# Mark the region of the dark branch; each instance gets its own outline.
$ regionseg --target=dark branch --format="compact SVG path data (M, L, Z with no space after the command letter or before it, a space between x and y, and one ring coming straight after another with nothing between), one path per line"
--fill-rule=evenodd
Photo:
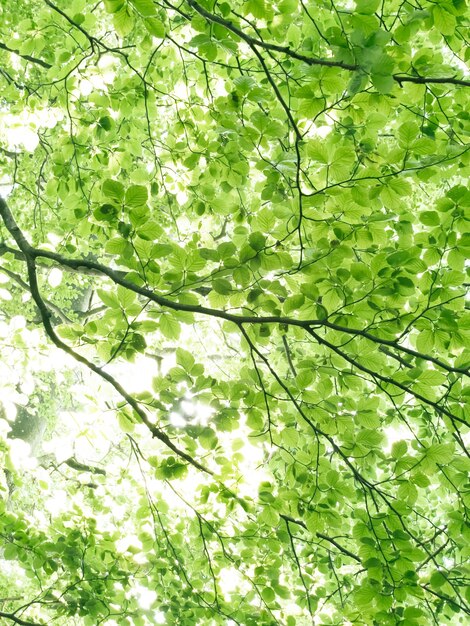
M95 466L91 466L78 461L73 457L70 458L63 462L73 469L77 471L86 472L97 474L105 476L106 475L106 471L102 469Z
M361 69L360 65L331 60L329 59L311 57L297 52L288 46L283 46L269 43L251 36L246 33L232 22L206 10L194 0L187 0L188 4L197 12L207 20L221 25L244 41L253 49L256 47L275 52L279 52L312 66L336 67L348 71L357 71ZM439 84L451 84L470 87L470 80L460 79L453 77L427 77L398 74L393 74L392 78L400 85L405 82L409 82L417 84L426 84L430 83Z
M239 37L252 47L253 46L264 48L264 49L283 53L291 57L304 62L309 65L314 65L330 67L335 67L351 71L359 70L359 66L355 64L350 64L339 61L309 57L299 53L287 46L282 46L275 44L271 44L258 39L247 34L230 21L209 12L193 0L187 0L188 4L203 17L214 23L220 24Z
M93 50L96 40L91 36L90 36L88 32L75 21L71 18L63 11L58 7L53 4L50 0L43 0L49 7L60 15L75 28L79 30L87 39Z
M380 345L385 345L394 349L435 364L447 371L470 376L469 368L455 367L446 364L434 357L403 346L395 341L379 338L363 330L340 326L325 320L312 319L302 320L279 316L257 316L232 314L220 309L214 309L203 306L180 303L154 293L153 291L145 287L139 286L126 279L124 273L107 267L97 262L83 259L68 259L56 253L31 247L22 236L31 258L45 258L78 272L89 273L106 276L111 279L114 283L145 297L159 305L175 311L184 311L208 316L226 320L235 323L238 327L242 324L281 324L303 328L309 332L314 327L325 327L355 336L361 336ZM15 237L12 228L20 232L4 200L0 198L0 212L10 233ZM0 244L0 256L2 251L15 252L4 244ZM16 258L23 258L16 253Z
M309 332L319 344L327 347L341 357L354 368L368 374L374 380L378 379L384 383L391 385L413 396L418 400L434 408L438 414L442 414L469 427L470 422L453 414L445 408L439 405L439 403L431 400L414 390L388 376L386 376L374 371L360 363L341 349L340 347L321 337L314 331L310 328Z
M8 230L25 256L28 272L30 289L33 299L38 307L46 334L55 346L70 355L73 359L82 364L108 382L130 406L149 430L153 437L161 441L178 456L201 471L212 475L212 471L205 467L188 454L177 447L165 432L152 423L148 415L133 396L131 396L113 376L80 354L76 352L61 340L55 332L50 319L51 315L40 293L37 277L35 260L36 256L35 249L30 245L17 225L5 201L0 197L0 213Z
M451 84L470 87L470 80L460 79L453 77L444 77L440 78L436 77L428 77L394 74L393 78L396 82L400 84L404 82L409 82L417 84Z
M20 51L9 47L1 41L0 44L0 49L2 49L18 56L26 60L39 65L47 69L51 68L52 65L41 59L25 54L20 53Z
M37 622L33 622L28 620L24 620L18 617L13 613L8 613L1 611L0 612L0 617L2 617L11 621L16 624L17 624L21 626L42 626Z
M327 541L333 545L338 549L344 554L355 560L360 563L361 561L360 557L352 552L345 548L334 539L320 532L316 532L315 534L317 538ZM281 518L288 522L296 524L307 530L307 526L302 520L298 520L289 516L284 514L280 514Z
M0 267L0 271L4 273L17 283L24 291L30 292L29 286L17 273L13 272L6 268ZM72 320L67 317L59 307L49 300L44 300L47 305L57 316L63 323L68 324L72 323Z

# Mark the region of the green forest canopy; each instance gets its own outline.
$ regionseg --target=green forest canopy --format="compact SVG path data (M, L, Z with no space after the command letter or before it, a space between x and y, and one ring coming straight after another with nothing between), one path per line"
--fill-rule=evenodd
M467 624L470 615L468 495L468 396L470 315L466 311L470 153L469 11L464 0L246 0L223 1L79 0L4 2L0 5L0 321L2 418L0 422L0 618L5 625L323 625L430 626Z

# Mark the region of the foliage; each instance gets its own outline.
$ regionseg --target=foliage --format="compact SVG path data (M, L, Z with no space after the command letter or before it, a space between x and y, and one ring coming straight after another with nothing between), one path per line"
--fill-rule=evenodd
M2 485L0 615L6 624L201 624L282 625L334 624L419 626L465 624L469 614L468 436L469 316L466 310L470 149L468 12L465 0L432 1L364 0L181 2L142 0L33 0L1 4L0 234L2 394L6 419L1 420L0 458L10 477ZM26 456L8 435L16 407L34 403L51 369L62 389L62 412L52 419L44 457Z

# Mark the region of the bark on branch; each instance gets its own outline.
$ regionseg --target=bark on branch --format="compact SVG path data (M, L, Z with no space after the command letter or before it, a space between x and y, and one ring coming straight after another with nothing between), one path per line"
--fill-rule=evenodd
M247 325L277 324L300 327L310 333L313 328L327 328L354 336L359 336L375 343L389 348L432 363L450 373L457 373L470 377L470 371L468 367L456 367L449 365L434 357L404 346L396 341L378 337L367 331L339 325L324 319L312 319L302 320L280 316L258 316L233 314L223 310L210 308L200 305L195 305L178 302L157 294L149 288L137 285L126 278L124 272L114 270L100 263L84 259L69 259L56 253L31 247L18 228L5 201L0 196L0 215L3 219L7 228L16 240L15 233L21 236L23 242L17 240L18 246L23 253L26 261L28 256L32 259L44 258L51 260L62 266L78 272L91 273L108 277L116 284L144 297L160 306L171 310L188 312L216 318L231 322L238 326ZM26 246L24 250L21 245Z
M312 57L299 53L288 46L283 46L266 42L250 35L246 33L232 22L220 16L208 11L194 0L187 0L188 5L208 21L221 25L247 43L250 47L261 48L269 51L282 53L289 57L303 62L311 66L315 66L334 67L348 71L357 71L361 70L360 65L331 60L329 59ZM392 79L400 85L405 82L409 82L417 84L450 84L470 87L470 80L461 79L454 77L427 77L402 74L392 74Z
M76 361L82 364L108 382L119 394L135 412L151 433L153 437L159 440L163 443L178 456L201 471L211 475L214 473L175 445L168 435L154 424L147 413L133 396L129 394L115 378L103 369L74 350L60 339L56 333L51 322L51 314L40 294L36 270L36 264L37 250L31 246L17 225L4 199L0 198L0 214L7 228L25 257L28 273L30 289L32 297L38 308L46 334L55 346L71 356Z
M43 60L33 56L26 54L22 54L19 50L11 48L2 42L0 42L0 49L7 51L20 57L26 60L41 66L46 69L52 68L52 65Z
M37 622L33 622L28 620L24 620L16 616L15 613L9 613L1 611L0 612L0 617L2 617L9 620L14 623L19 625L20 626L42 626Z

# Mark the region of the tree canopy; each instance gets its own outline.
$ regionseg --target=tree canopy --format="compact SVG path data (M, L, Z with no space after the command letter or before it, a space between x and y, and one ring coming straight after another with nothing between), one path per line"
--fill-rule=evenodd
M0 411L0 620L2 624L115 625L443 626L468 623L470 612L468 486L470 317L464 303L468 285L470 136L469 15L465 0L230 0L216 3L205 0L27 0L0 4Z

